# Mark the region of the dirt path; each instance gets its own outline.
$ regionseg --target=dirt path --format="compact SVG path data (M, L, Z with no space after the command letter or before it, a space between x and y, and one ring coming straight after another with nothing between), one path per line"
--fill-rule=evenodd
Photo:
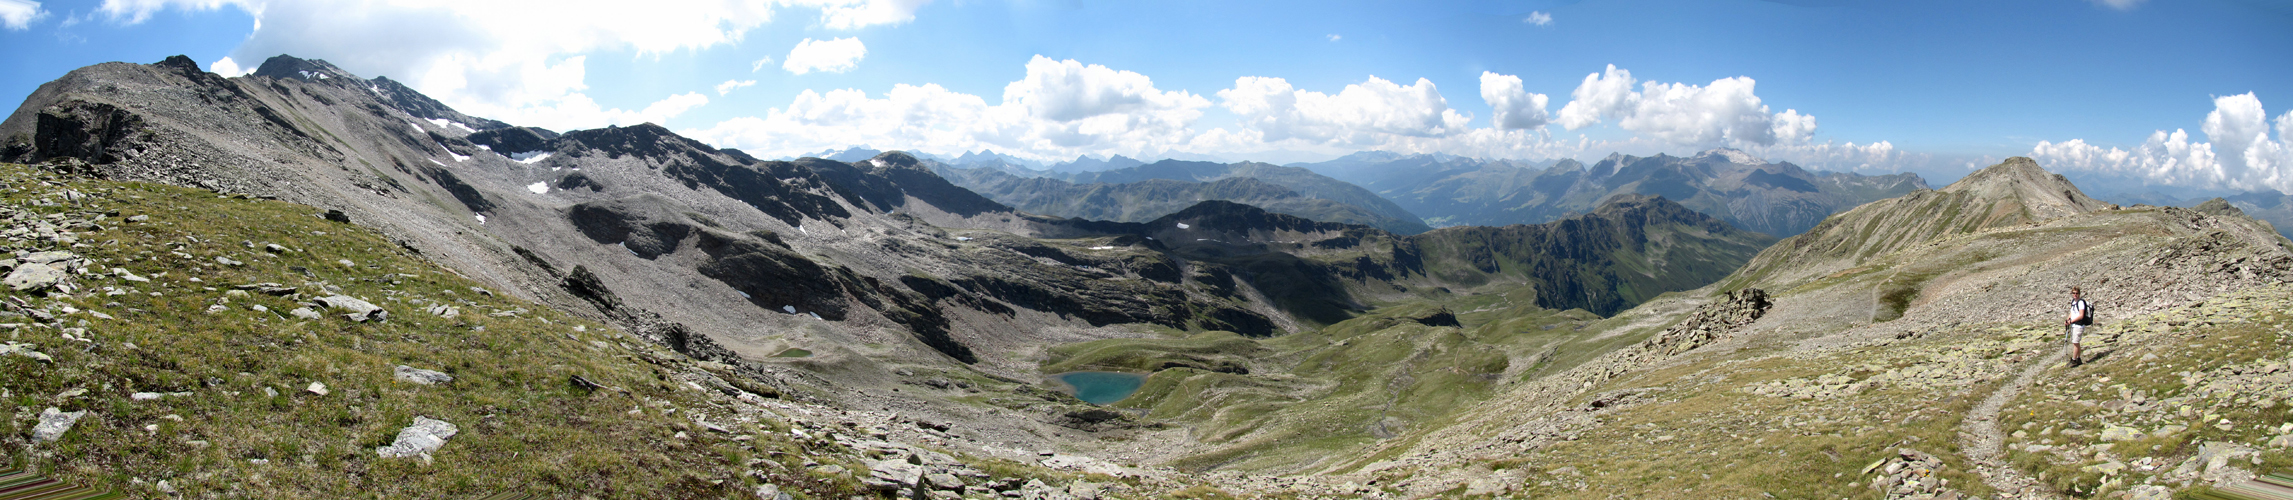
M2038 482L2022 474L2006 463L2002 450L2004 435L1998 424L1998 417L2004 405L2010 402L2051 366L2062 359L2066 352L2052 352L2042 351L2031 359L2015 377L1992 393L1968 414L1962 425L1962 452L1975 464L1977 471L1991 487L1998 491L2000 499L2051 499L2059 497Z

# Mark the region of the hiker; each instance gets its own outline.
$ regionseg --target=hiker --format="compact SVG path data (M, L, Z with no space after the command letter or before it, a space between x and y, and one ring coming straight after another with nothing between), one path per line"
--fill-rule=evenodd
M2070 312L2065 322L2071 348L2069 364L2074 367L2082 365L2081 340L2084 329L2093 323L2092 308L2088 302L2082 299L2080 288L2073 286L2070 291L2072 299Z

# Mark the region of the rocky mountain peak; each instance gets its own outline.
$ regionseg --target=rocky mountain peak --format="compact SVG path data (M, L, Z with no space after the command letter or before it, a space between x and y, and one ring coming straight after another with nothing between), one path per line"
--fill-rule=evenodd
M266 59L252 75L277 79L290 79L313 80L336 78L348 78L357 81L357 77L323 60L298 58L290 55L282 54Z
M199 65L187 56L183 55L175 55L169 57L158 63L153 64L154 67L166 69L188 69L196 71L200 69Z
M2016 200L2029 209L2033 218L2041 220L2108 208L2111 204L2090 198L2063 176L2047 171L2029 157L2012 157L2000 163L1975 172L1941 190L1945 193L1968 193L1981 200Z
M922 169L920 160L905 151L887 151L876 155L867 161L878 167L889 168L901 168Z
M1573 159L1561 159L1553 164L1551 168L1559 172L1581 172L1585 170L1586 166L1580 161Z
M2248 216L2245 212L2221 197L2215 197L2192 207L2194 211L2211 215L2244 217Z
M1767 161L1740 150L1729 148L1717 148L1700 153L1691 159L1698 162L1715 161L1747 165L1760 165L1768 163Z

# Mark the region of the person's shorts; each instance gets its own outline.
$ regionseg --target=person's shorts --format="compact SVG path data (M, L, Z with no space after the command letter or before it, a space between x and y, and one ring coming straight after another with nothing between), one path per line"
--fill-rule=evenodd
M2077 344L2081 342L2083 331L2085 329L2085 325L2070 324L2069 326L2069 342L2073 344Z

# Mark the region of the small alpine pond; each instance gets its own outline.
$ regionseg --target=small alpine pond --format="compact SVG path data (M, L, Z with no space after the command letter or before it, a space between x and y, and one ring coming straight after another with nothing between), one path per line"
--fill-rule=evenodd
M1146 377L1139 374L1092 371L1080 371L1058 374L1054 376L1059 381L1073 388L1075 397L1089 403L1100 405L1110 404L1126 398L1139 389Z

